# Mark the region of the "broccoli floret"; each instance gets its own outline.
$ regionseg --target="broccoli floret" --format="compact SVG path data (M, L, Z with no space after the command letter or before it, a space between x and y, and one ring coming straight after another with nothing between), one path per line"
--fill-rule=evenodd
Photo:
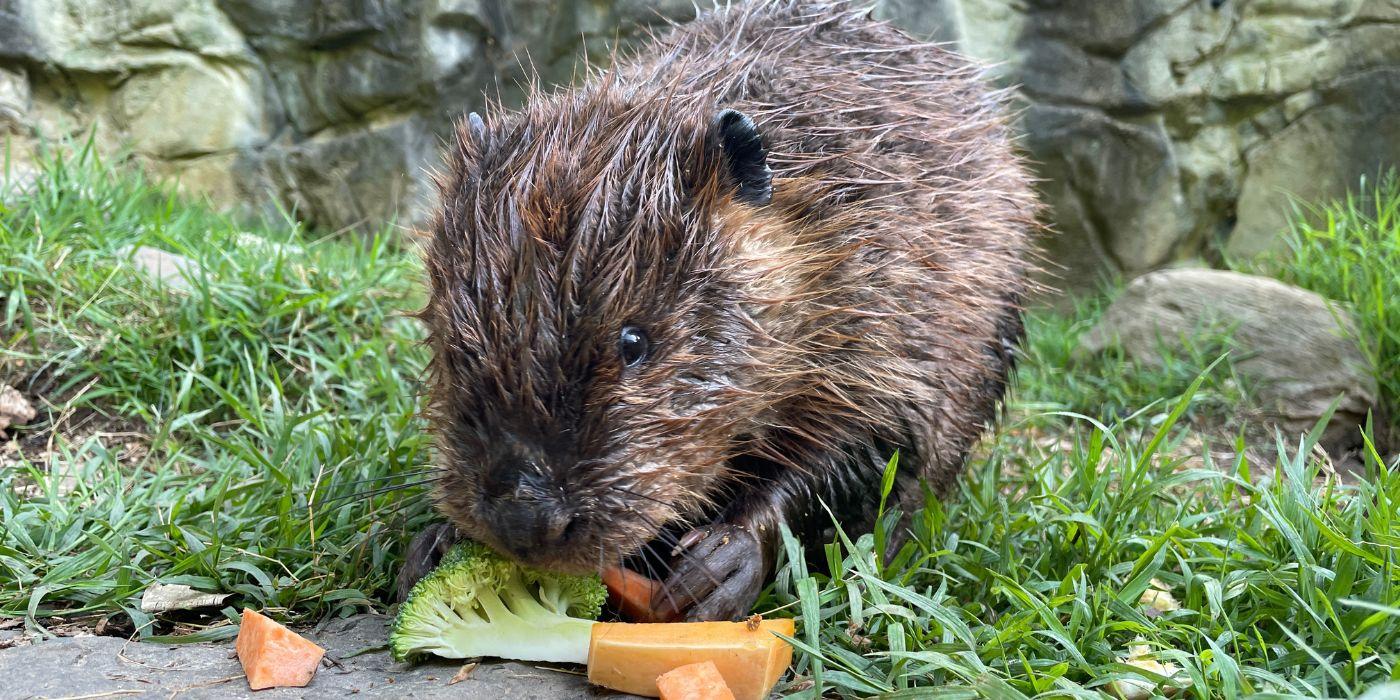
M586 663L591 630L606 598L606 590L598 576L562 575L525 568L474 542L464 541L450 550L439 566L416 584L400 608L388 638L393 656L400 660L430 654L451 658L486 656L536 661Z

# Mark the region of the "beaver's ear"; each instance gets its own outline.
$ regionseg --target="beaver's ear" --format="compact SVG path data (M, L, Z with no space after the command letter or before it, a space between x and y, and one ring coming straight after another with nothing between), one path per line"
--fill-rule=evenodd
M450 161L448 171L456 172L467 181L474 180L479 174L479 164L488 147L489 131L481 116L475 112L470 112L456 124L454 146L446 155ZM444 179L439 186L446 187L452 179Z
M477 147L480 148L485 146L487 136L486 127L483 120L478 113L473 111L468 114L466 121L467 128L466 133Z
M754 205L763 205L769 203L772 197L772 174L767 162L767 154L761 135L752 119L741 112L726 108L715 117L714 126L715 139L723 155L727 175L737 189L736 200Z

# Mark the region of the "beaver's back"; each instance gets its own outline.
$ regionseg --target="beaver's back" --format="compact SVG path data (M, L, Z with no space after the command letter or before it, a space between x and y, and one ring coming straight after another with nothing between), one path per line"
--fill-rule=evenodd
M992 418L1010 369L1011 349L1021 334L1018 305L1023 295L1037 208L1029 177L1013 148L1006 118L1005 93L987 88L976 65L941 47L917 41L848 4L799 0L770 0L718 9L659 38L618 68L624 80L697 95L719 107L740 109L754 117L766 141L778 193L787 185L815 192L793 216L843 222L826 232L861 249L825 282L844 305L863 308L858 327L831 328L820 360L829 379L815 390L884 405L857 410L897 429L874 438L921 458L923 475L941 486L958 470L966 452ZM788 415L782 419L820 433L820 415Z

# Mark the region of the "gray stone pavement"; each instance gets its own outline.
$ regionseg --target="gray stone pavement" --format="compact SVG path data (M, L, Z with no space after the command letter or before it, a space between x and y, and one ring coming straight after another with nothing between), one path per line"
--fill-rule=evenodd
M385 643L387 618L366 615L332 622L306 636L329 650L327 656L339 660L341 667L323 665L308 688L249 690L233 650L233 640L216 643L171 646L128 642L120 638L92 636L59 638L0 651L0 700L96 700L100 698L175 698L180 700L242 698L273 700L288 698L453 698L457 700L540 700L556 698L630 698L591 687L579 673L510 662L480 664L464 681L447 685L462 664L450 662L410 665L393 662L385 649L343 658L347 654Z

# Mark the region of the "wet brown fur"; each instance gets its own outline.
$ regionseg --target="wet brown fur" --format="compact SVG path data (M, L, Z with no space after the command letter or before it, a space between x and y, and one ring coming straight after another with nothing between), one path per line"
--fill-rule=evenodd
M568 570L592 569L635 552L669 525L730 524L754 535L762 555L753 567L771 568L779 522L801 529L829 522L818 499L852 521L868 517L884 463L895 448L901 451L900 492L917 500L916 476L944 489L994 416L1010 371L1037 209L1027 173L1012 147L1004 93L986 88L975 65L938 46L918 43L847 3L769 0L716 9L674 29L571 90L533 94L521 111L488 113L484 135L461 126L441 182L442 209L425 256L432 296L423 314L433 351L430 412L442 452L439 507L464 534L510 549L480 518L483 466L504 451L530 455L549 486L515 493L521 506L558 509L563 546L516 554L534 564ZM751 115L768 146L775 198L762 207L737 202L712 132L715 114L726 107ZM624 368L617 357L617 333L628 323L650 331L654 355L640 367Z

